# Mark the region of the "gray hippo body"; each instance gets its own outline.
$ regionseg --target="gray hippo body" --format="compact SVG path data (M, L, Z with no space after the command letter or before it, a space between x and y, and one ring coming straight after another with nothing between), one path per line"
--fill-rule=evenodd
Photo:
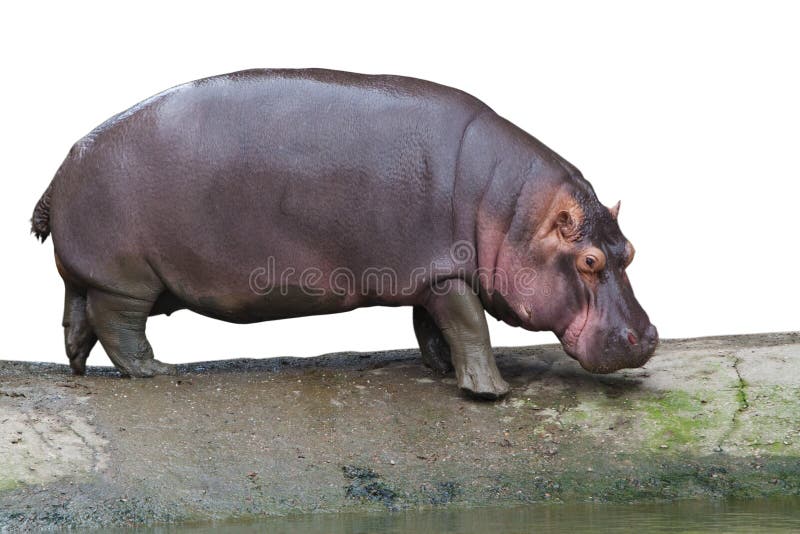
M98 338L116 366L127 376L150 376L171 371L154 357L143 331L148 316L184 308L230 322L251 322L344 311L370 305L414 306L414 325L426 363L443 371L454 365L461 388L481 396L495 397L509 390L495 367L482 310L513 325L556 331L568 351L590 369L602 372L645 362L655 345L656 332L635 300L623 271L633 252L616 225L616 212L599 205L590 186L569 163L466 93L429 82L396 76L370 76L323 70L252 70L199 80L167 90L110 119L75 144L33 213L33 229L44 240L52 232L58 269L66 286L64 323L67 354L75 373L84 373L87 355ZM610 286L598 272L590 281L579 265L589 248L604 255L605 279L613 264L619 272ZM591 301L609 301L596 320L592 323ZM625 324L608 324L608 310L614 308ZM522 269L530 270L524 292L516 279ZM582 354L592 344L595 356Z

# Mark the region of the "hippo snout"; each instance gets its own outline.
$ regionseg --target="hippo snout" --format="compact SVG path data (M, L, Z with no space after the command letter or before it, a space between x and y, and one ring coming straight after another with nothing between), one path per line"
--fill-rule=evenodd
M655 326L649 323L646 327L638 331L628 327L615 328L606 331L604 337L594 338L601 343L595 345L596 349L592 350L589 346L585 354L577 354L568 350L569 354L577 359L583 368L592 373L601 374L611 373L621 369L641 367L652 357L658 344L658 333Z
M602 358L594 372L611 372L624 368L635 368L644 365L654 353L658 343L658 334L655 326L651 324L639 332L627 327L616 329L609 333L602 351Z
M657 331L654 325L650 324L642 331L636 332L635 330L627 328L622 329L613 336L609 336L607 341L610 345L610 349L617 349L632 355L651 356L657 346L658 340L658 336Z

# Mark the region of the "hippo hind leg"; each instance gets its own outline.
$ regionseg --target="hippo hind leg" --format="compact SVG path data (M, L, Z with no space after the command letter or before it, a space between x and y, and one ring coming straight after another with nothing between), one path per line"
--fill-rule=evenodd
M441 331L430 314L421 306L415 306L413 309L413 319L414 329L419 345L423 363L428 367L443 374L447 373L453 370L451 355L449 346Z
M156 360L149 342L145 335L146 321L155 301L105 292L100 290L90 289L87 294L87 307L89 320L104 349L115 366L124 376L137 377L151 377L157 375L174 373L174 366Z
M87 315L87 304L86 293L68 283L65 283L65 296L63 320L65 348L73 374L78 375L86 374L86 361L92 349L97 342L97 338L89 322Z

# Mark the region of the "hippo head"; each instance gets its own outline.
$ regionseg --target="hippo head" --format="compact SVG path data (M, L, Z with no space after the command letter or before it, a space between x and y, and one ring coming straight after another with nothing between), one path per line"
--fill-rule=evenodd
M510 324L532 330L551 330L557 335L565 351L591 373L609 373L622 368L639 367L649 360L658 342L657 330L634 296L626 271L634 257L634 247L621 233L617 220L619 204L609 209L600 203L588 182L579 177L549 188L547 194L525 187L517 201L515 213L497 253L495 273L505 274L504 288L494 283L493 313Z

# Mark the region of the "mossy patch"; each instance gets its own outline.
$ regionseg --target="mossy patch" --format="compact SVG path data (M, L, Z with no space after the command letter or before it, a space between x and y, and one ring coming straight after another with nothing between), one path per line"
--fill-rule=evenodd
M585 472L565 472L560 476L565 500L587 500L616 503L666 501L695 498L749 498L800 495L800 464L795 457L774 456L751 462L742 463L741 459L722 454L707 456L688 456L684 458L671 457L661 461L654 457L637 455L626 459L638 467L630 469L615 465L596 473L594 477L587 477Z
M672 390L668 391L644 391L632 393L623 398L596 397L584 400L578 406L562 414L560 419L564 426L575 432L592 436L599 441L615 444L617 451L643 451L656 452L661 455L693 453L700 454L711 452L724 434L730 430L732 423L730 410L725 407L726 401L722 395L702 391L694 392Z
M655 449L662 449L666 447L690 445L702 440L702 431L714 423L708 413L704 411L703 403L700 397L681 391L669 391L651 399L637 401L635 409L641 409L652 425L652 433L648 441L650 448Z

